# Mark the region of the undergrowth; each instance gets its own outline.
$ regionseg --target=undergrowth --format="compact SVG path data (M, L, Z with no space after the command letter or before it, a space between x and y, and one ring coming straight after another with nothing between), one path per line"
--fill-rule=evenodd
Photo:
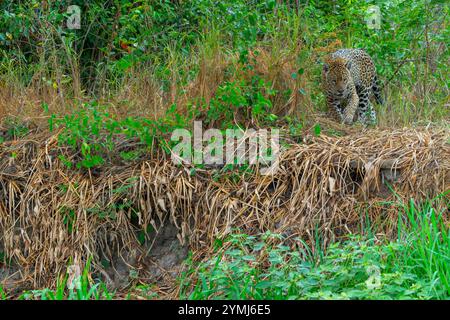
M372 235L348 235L341 241L333 243L326 249L321 249L320 244L306 244L301 238L286 242L282 235L267 232L259 235L247 235L236 232L222 240L216 240L216 250L213 256L199 262L194 262L192 254L185 262L186 269L179 276L180 298L197 300L220 299L450 299L450 231L444 220L445 210L435 210L435 199L417 205L412 199L409 203L396 204L399 208L398 236L396 240L390 240ZM68 275L61 276L55 289L46 289L26 291L15 298L23 299L62 300L115 299L119 297L118 292L111 291L101 279L91 280L89 261L79 276L68 281ZM150 299L157 298L157 294L152 290L152 284L141 285L128 289L129 293L120 295L128 299L143 297ZM5 299L11 298L0 285L0 298ZM439 198L446 197L443 193Z
M189 259L187 269L181 279L181 299L213 299L450 299L450 231L443 219L446 211L436 211L430 201L417 206L412 199L410 203L402 204L398 219L404 222L398 226L398 239L394 241L354 235L350 235L347 240L331 244L325 251L320 252L314 251L300 239L296 239L295 249L285 244L282 236L268 233L258 236L239 234L232 234L216 252L213 257L198 264Z

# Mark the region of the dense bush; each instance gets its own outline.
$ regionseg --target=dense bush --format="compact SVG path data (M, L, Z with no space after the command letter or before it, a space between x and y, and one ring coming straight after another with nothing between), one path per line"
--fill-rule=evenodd
M317 49L336 40L340 41L344 47L365 47L375 58L382 74L388 77L394 74L398 66L404 59L411 63L426 59L432 68L445 68L447 54L442 49L449 35L445 25L448 14L448 6L442 1L416 0L412 1L390 0L355 2L345 0L333 1L309 1L296 7L296 1L251 1L247 0L231 1L198 0L190 1L171 1L165 0L153 1L63 1L51 2L31 1L1 2L0 9L5 13L0 16L0 42L3 69L10 61L23 66L23 81L29 81L39 66L57 57L60 65L66 67L68 76L74 71L75 59L79 65L83 85L91 89L95 88L94 81L102 77L120 76L132 65L146 61L150 64L165 64L168 47L187 57L202 35L218 29L225 43L245 56L247 49L258 43L268 43L277 33L291 31L287 36L294 36L293 42L301 42L309 49ZM65 23L69 16L66 10L69 5L78 5L81 9L81 30L69 30ZM381 29L369 29L366 24L369 5L378 5L381 11ZM300 20L297 25L293 22L298 14ZM46 65L51 69L57 66Z

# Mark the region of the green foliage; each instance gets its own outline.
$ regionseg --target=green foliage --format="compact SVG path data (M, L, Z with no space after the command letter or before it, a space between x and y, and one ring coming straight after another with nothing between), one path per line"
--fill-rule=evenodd
M374 246L367 242L357 238L342 244L334 244L327 250L327 254L317 265L312 261L304 261L300 253L284 245L272 246L266 242L258 242L255 238L239 235L231 237L229 241L233 244L230 248L219 253L215 258L200 265L196 270L198 274L198 279L191 292L188 286L184 287L184 292L181 298L198 299L209 299L213 298L224 299L379 299L430 298L427 288L430 284L423 281L415 275L396 268L393 261L399 249L399 245ZM380 285L374 284L371 272L375 273L380 272ZM258 261L262 255L268 257L262 261ZM270 264L268 268L263 268L266 263Z
M7 296L2 286L0 284L0 300L6 300L7 298Z
M68 275L66 275L60 280L58 282L55 291L47 288L40 290L33 290L22 293L18 298L20 300L112 300L115 293L109 291L104 283L100 282L93 284L89 281L90 260L88 260L84 269L83 270L81 275L77 278L73 279L73 283L68 283Z
M325 252L310 249L303 241L299 240L295 249L280 242L281 236L267 233L257 237L240 234L234 234L217 246L217 252L213 258L197 264L191 260L187 261L188 269L181 278L181 298L196 299L391 299L448 299L450 295L448 284L450 268L450 233L442 218L443 212L437 214L430 201L419 208L412 203L405 205L405 224L399 227L399 241L391 242L386 240L375 244L375 239L352 236L344 242L333 243Z
M61 210L61 214L63 217L63 223L67 228L68 232L71 233L73 232L73 228L74 224L76 221L76 212L72 209L64 207Z
M140 62L164 58L164 51L169 46L185 55L189 53L189 49L200 36L200 29L212 23L223 29L230 38L235 40L245 49L248 43L255 43L257 35L261 33L266 19L264 14L274 7L275 1L264 2L260 4L252 4L252 1L207 1L203 0L187 1L141 1L137 3L128 0L112 1L65 1L51 2L44 7L40 1L34 0L22 2L1 2L0 7L3 13L0 17L0 47L4 61L11 59L24 65L39 65L43 56L39 50L34 50L38 46L42 46L51 54L61 46L66 48L55 54L67 68L75 56L80 58L81 79L89 90L97 89L95 79L100 75L104 78L105 72L110 80L127 74L128 69ZM69 30L65 25L68 18L67 9L69 5L79 5L82 15L80 30ZM29 68L26 73L27 81L31 79L33 70ZM66 68L66 73L70 74L70 69Z
M297 88L302 95L309 96L319 110L324 103L319 92L320 60L324 54L339 47L365 48L374 59L383 83L393 82L394 88L405 86L413 91L420 78L423 87L430 86L420 99L424 102L419 106L414 100L406 104L399 97L395 97L395 109L409 122L418 114L428 118L446 116L440 105L445 104L448 93L448 76L447 64L449 53L445 46L449 39L448 8L443 1L427 0L308 1L303 4L295 1L211 0L175 1L67 1L52 2L44 7L39 0L21 2L1 2L0 8L4 13L0 18L0 75L11 75L27 86L37 73L41 84L60 90L62 86L78 83L77 76L86 92L97 94L112 88L121 89L125 80L135 75L137 70L150 70L166 93L175 85L187 84L199 72L198 55L207 44L222 48L230 55L238 55L244 71L250 68L250 50L256 47L273 48L274 54L290 51L297 54L297 69L290 74L294 81L308 72L313 72L314 78L310 88ZM65 24L68 18L66 11L69 5L80 5L82 16L81 30L69 30ZM381 21L379 29L368 29L369 8L372 4L380 7ZM231 86L241 88L256 85L227 79L221 86L225 91ZM261 92L263 100L255 107L255 112L268 108L266 99L271 100L266 93ZM102 160L95 157L86 161L87 167ZM213 105L212 118L223 108Z
M284 117L284 119L286 122L287 123L289 132L292 137L297 139L299 143L301 141L303 125L301 121L296 118L292 118L288 116Z
M104 107L95 102L83 104L78 111L60 118L53 114L49 120L49 127L53 130L58 130L58 141L61 146L67 146L78 155L78 160L72 161L67 155L59 155L59 160L70 169L75 165L78 169L98 167L106 163L111 163L114 152L123 140L137 138L139 142L138 148L120 152L120 157L126 161L134 160L144 153L149 151L155 142L166 151L168 142L162 137L174 129L186 126L188 122L172 109L168 110L166 116L156 121L143 118L128 117L120 121Z
M317 137L318 136L321 134L321 128L320 124L316 124L314 127L314 133Z
M426 201L418 205L411 199L409 203L401 204L401 213L399 223L400 240L406 242L408 246L407 250L403 251L403 260L405 264L410 266L420 277L428 279L434 284L433 288L434 294L439 297L445 296L450 297L450 229L444 219L448 212L449 204L447 199L446 207L440 211L436 210L434 206L437 201L441 201L448 195L450 191L447 191L434 199Z
M76 163L77 168L91 168L103 164L104 160L100 153L105 150L109 151L113 150L114 145L112 139L113 135L120 132L119 124L108 112L101 110L98 105L94 104L84 105L78 113L64 116L62 119L51 118L51 127L54 128L62 127L62 131L58 136L58 142L62 145L66 145L81 153L81 160ZM65 156L60 156L60 160L69 168L73 165Z
M274 96L276 91L272 89L270 83L266 83L263 79L258 76L253 76L250 82L243 80L239 82L227 82L219 87L216 94L211 101L207 108L205 124L207 124L219 122L222 129L231 128L235 126L236 122L236 115L240 115L245 119L251 119L257 123L265 124L274 122L278 117L271 113L272 105L270 98ZM239 125L244 123L237 123Z
M18 117L14 117L8 116L10 117L6 117L3 121L3 124L6 130L5 135L4 140L13 140L17 139L22 138L28 134L29 133L29 129L26 123L19 118Z

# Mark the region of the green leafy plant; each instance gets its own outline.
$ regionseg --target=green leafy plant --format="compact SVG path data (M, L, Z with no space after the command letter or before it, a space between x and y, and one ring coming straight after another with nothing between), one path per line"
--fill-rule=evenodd
M244 118L253 120L262 124L272 123L279 118L271 113L272 105L270 98L276 94L276 90L271 89L271 85L258 76L254 76L249 83L244 80L237 82L227 82L219 87L215 96L207 107L206 118L206 123L214 124L220 122L221 128L231 128L236 125L242 125L242 123L236 122L236 115L240 114Z
M90 260L88 260L84 269L83 270L81 275L77 278L73 279L73 283L69 284L67 283L68 279L68 274L58 281L55 291L47 288L39 290L33 290L22 293L18 299L21 300L112 300L114 296L114 292L110 292L105 284L101 282L98 282L92 285L89 279Z
M434 201L428 201L419 206L412 202L401 205L404 220L399 226L399 239L395 241L350 236L346 241L333 243L324 252L319 248L312 248L298 238L294 247L285 245L281 236L268 233L256 237L243 234L233 234L216 246L217 253L211 258L197 264L191 258L187 260L187 269L180 278L181 294L180 298L197 299L382 299L448 299L450 295L448 284L450 265L449 249L450 233L443 219L443 212L437 212L433 205Z
M67 155L62 154L57 157L69 169L73 167L91 169L111 162L118 144L125 139L137 138L140 143L133 148L118 153L123 161L133 161L150 150L155 142L164 150L170 152L170 143L166 137L173 129L187 126L187 120L175 112L176 105L167 111L166 116L156 121L143 118L128 117L120 121L104 107L94 101L88 104L83 104L78 112L60 117L53 116L49 119L51 130L58 130L58 141L60 145L69 147L71 151L76 153L75 161Z

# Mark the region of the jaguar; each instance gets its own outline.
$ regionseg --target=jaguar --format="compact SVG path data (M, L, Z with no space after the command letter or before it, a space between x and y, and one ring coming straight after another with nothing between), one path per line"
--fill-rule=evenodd
M356 120L366 125L376 123L377 120L376 113L370 101L372 94L378 104L384 104L374 62L368 53L361 49L340 49L329 55L325 60L322 72L322 81L328 107L340 120L346 124L353 124Z

